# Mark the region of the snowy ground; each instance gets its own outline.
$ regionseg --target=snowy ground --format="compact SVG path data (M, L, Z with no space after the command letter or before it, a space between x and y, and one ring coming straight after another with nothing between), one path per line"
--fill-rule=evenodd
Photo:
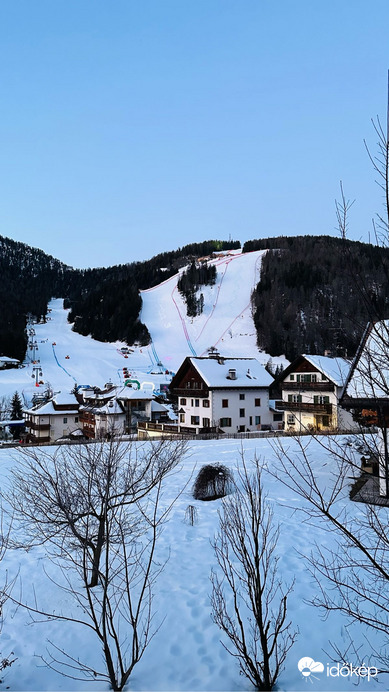
M185 692L251 690L250 685L240 676L235 661L220 644L220 632L211 619L209 574L215 562L210 542L217 530L220 501L201 503L191 497L191 474L205 463L221 462L233 470L239 459L240 443L236 440L210 442L204 441L192 442L190 453L177 474L165 486L165 503L190 481L176 503L159 543L157 558L164 557L170 550L170 558L157 584L155 604L159 619L166 619L131 677L129 688L135 691L181 691ZM281 530L278 551L280 558L279 568L285 582L295 584L289 603L289 616L299 634L279 680L279 690L353 690L354 685L349 678L330 677L326 674L330 639L340 648L345 642L345 624L339 614L332 614L326 622L308 602L315 593L315 587L301 555L310 551L314 538L322 545L332 546L334 538L331 533L321 531L303 522L301 514L293 510L302 502L264 472L264 484ZM79 626L70 627L55 621L30 624L26 612L19 608L15 613L8 601L0 643L3 656L13 650L18 660L7 671L0 689L23 690L107 690L107 686L101 683L82 683L64 678L44 665L39 657L45 655L48 640L101 669L102 658L99 643L92 633ZM9 550L2 564L3 579L7 569L9 579L18 573L24 597L34 588L38 603L45 608L69 612L72 607L71 600L46 578L43 568L48 566L44 546L27 552L20 550ZM247 461L256 453L264 465L273 463L273 453L268 440L243 441ZM324 672L303 679L296 663L303 657L310 657L324 664ZM5 449L0 451L0 482L3 489L6 485L10 467L18 460ZM311 455L320 466L329 459L326 451L313 440ZM185 511L189 503L195 505L198 512L198 524L192 527L184 522ZM318 481L327 484L329 463L318 471ZM349 502L345 491L344 502L351 513L361 511L359 506ZM362 679L358 689L367 690L374 688L375 682ZM356 642L363 641L364 632L355 629ZM386 676L382 675L380 689L388 689ZM296 441L289 440L288 445L292 451ZM19 594L19 586L13 592Z

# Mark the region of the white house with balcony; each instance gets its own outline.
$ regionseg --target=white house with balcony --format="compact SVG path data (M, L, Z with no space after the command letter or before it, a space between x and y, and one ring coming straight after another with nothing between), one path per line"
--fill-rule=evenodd
M283 371L277 382L281 389L281 401L276 401L276 409L284 412L285 420L285 430L298 432L304 432L340 430L345 431L354 430L358 427L349 412L342 408L339 402L351 365L351 361L341 358L334 358L318 355L301 355Z
M29 409L23 410L23 414L27 431L27 441L39 443L55 441L63 437L67 437L81 428L79 409L79 404L73 394L59 392L46 402L38 404Z
M226 433L245 432L272 429L274 425L274 412L269 409L269 388L274 379L255 358L225 358L217 354L207 357L187 357L180 366L170 385L171 392L178 397L178 423L181 429L196 432L206 432L212 429L219 429Z

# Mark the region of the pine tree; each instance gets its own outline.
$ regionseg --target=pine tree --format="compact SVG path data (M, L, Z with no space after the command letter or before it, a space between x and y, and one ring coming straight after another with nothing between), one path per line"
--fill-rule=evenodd
M13 421L18 421L23 419L22 405L22 401L17 391L16 391L12 398L11 403L11 408L10 419ZM24 426L18 426L12 426L11 429L12 435L14 440L19 438L22 431L24 431Z
M17 391L16 391L12 398L11 403L11 414L10 416L11 420L20 420L23 418L22 407L22 402L20 397Z

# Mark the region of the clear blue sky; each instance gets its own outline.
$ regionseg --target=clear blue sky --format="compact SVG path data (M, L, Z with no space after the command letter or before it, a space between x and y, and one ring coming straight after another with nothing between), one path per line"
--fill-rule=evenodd
M366 138L374 152L376 137L370 122L378 113L385 123L389 58L389 0L87 0L2 0L0 7L0 160L0 233L42 249L75 267L102 266L148 258L159 252L209 238L245 239L278 235L337 234L334 203L342 179L347 197L356 200L350 215L350 238L368 240L374 213L382 210L382 199L362 142Z

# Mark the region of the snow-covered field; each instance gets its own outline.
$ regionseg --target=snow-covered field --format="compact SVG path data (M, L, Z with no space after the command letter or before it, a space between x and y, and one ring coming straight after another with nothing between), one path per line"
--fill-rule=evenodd
M216 562L210 542L217 531L220 500L209 502L194 501L191 492L194 470L209 462L221 462L234 471L240 456L240 440L191 442L190 452L177 473L167 481L164 498L166 504L182 488L186 488L175 504L158 546L157 559L165 557L170 550L170 558L156 585L155 608L162 625L130 679L129 689L143 691L180 690L184 691L251 690L245 678L239 676L237 665L220 643L220 632L211 619L209 574ZM265 472L263 476L265 487L281 530L278 548L280 573L287 584L295 580L294 590L290 597L288 613L299 634L279 680L279 690L352 690L355 684L348 678L331 677L326 674L330 640L340 648L346 643L344 622L339 614L333 614L324 622L319 611L307 603L316 590L301 554L308 554L315 538L321 545L333 545L333 535L303 522L301 514L295 510L302 502ZM13 690L75 690L108 689L104 683L83 683L64 678L43 664L40 656L45 656L48 639L74 656L83 658L98 669L103 665L100 645L95 635L84 628L53 621L30 624L28 614L21 607L15 612L9 601L4 610L4 623L0 641L3 656L13 650L17 660L4 676L3 686ZM46 576L44 568L53 574L53 568L46 560L44 546L27 551L9 550L2 564L2 577L7 573L9 579L18 574L14 594L19 596L19 579L23 598L34 589L40 607L68 613L72 608L71 598L59 590ZM274 453L269 441L263 440L244 441L244 451L247 462L257 454L264 466L273 464ZM311 441L311 455L318 467L318 480L327 484L331 461L327 452L317 442ZM297 667L298 660L309 657L324 664L324 672L304 679ZM0 480L2 488L6 486L10 468L16 460L9 451L2 449L0 453ZM194 527L184 522L185 511L189 503L197 507L198 522ZM364 632L355 627L351 632L364 646L361 656L365 656ZM346 490L343 502L351 513L360 511L359 505L348 502ZM359 690L373 689L374 681L361 678ZM382 674L382 689L387 689L387 678ZM288 440L288 448L293 451L296 440Z

